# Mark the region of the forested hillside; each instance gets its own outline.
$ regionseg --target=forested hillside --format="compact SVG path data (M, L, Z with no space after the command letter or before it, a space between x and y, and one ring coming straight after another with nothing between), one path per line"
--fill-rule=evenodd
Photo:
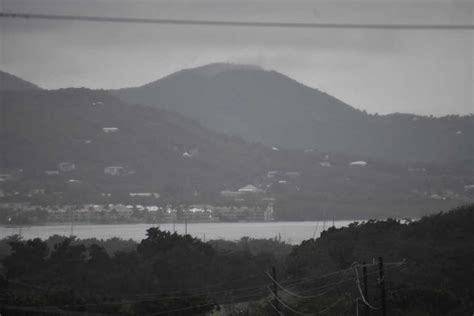
M2 116L1 137L2 159L0 167L10 169L21 168L32 177L41 177L47 184L50 179L44 172L48 170L57 170L60 162L75 163L75 168L64 175L70 179L83 180L92 187L99 186L106 191L111 184L113 189L126 188L130 191L160 189L163 184L178 184L190 191L206 186L215 191L227 185L245 184L254 176L264 172L265 157L271 150L260 145L245 144L239 139L217 134L203 128L196 122L174 113L142 106L131 106L113 97L106 92L83 89L64 89L64 90L29 92L6 92L2 94L1 112ZM104 169L108 166L123 166L125 175L115 177L104 175Z
M474 309L474 272L472 262L474 258L474 204L447 212L423 218L416 222L404 224L394 220L370 221L339 229L330 228L318 239L304 241L301 245L292 247L275 240L255 240L244 238L237 242L212 241L205 243L188 235L181 236L150 227L147 237L137 244L116 239L106 241L80 240L56 236L44 241L38 239L24 241L14 237L0 242L1 275L0 284L1 298L0 311L8 314L15 312L29 314L44 312L54 315L69 311L105 313L131 315L206 315L215 309L240 315L274 315L273 304L286 315L315 315L324 310L326 315L354 315L357 304L362 315L364 308L357 280L363 284L361 263L366 262L368 292L364 299L379 312L381 307L381 285L377 261L373 264L372 259L384 258L384 281L387 315L467 315ZM277 283L269 276L274 266L277 273ZM279 296L276 302L272 293L276 288Z
M6 72L0 71L0 91L5 91L9 90L14 91L20 91L39 90L40 88L36 85L30 82L24 80L20 78Z
M387 300L388 315L461 315L468 314L474 309L474 267L472 263L474 259L474 205L471 204L448 212L430 216L406 225L394 220L378 221L370 221L360 224L355 223L346 228L337 229L329 228L318 240L309 240L296 247L287 259L286 266L288 277L301 277L316 274L321 274L336 270L349 268L346 275L354 275L354 270L351 265L364 262L370 264L375 261L375 264L369 266L369 302L380 310L380 291L376 260L381 255L386 262L393 262L407 261L403 264L387 264L385 281ZM322 306L326 302L325 298L308 301L295 298L301 310L309 311L318 306ZM351 289L348 293L352 297L360 295L354 288L354 280L347 280L347 286L332 291L334 297L340 296L347 288ZM303 284L300 289L323 286L328 282L335 282L331 280L315 281L309 284Z
M262 144L245 142L238 138L216 133L200 126L197 122L176 113L140 105L129 105L106 92L83 89L65 89L52 91L2 92L0 108L2 117L0 136L1 159L0 166L4 177L0 188L10 202L28 200L41 204L129 202L129 192L171 192L178 203L226 204L219 193L223 190L235 190L249 183L261 188L267 198L275 199L275 209L279 220L379 218L389 216L420 216L425 213L448 208L471 200L472 196L464 187L474 182L470 161L447 165L415 163L411 164L389 163L364 157L332 152L273 149ZM103 193L112 194L111 201L102 198ZM363 159L363 165L350 165ZM246 203L255 203L253 198Z
M251 66L216 63L177 72L143 86L111 91L117 96L128 102L148 105L179 112L199 121L202 125L223 133L239 136L248 141L257 141L268 145L301 150L311 148L323 151L336 151L393 161L409 161L450 162L474 158L474 144L471 140L474 136L474 116L449 116L437 118L407 114L375 115L358 110L330 95L302 84L280 73Z

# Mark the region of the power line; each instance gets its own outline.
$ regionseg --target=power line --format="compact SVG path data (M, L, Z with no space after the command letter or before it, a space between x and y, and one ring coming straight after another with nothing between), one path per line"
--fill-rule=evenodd
M147 302L160 302L170 300L174 300L196 298L208 295L209 294L218 294L227 293L231 294L235 291L236 292L246 290L245 295L244 293L235 295L231 298L235 301L244 298L253 298L262 294L265 290L267 285L263 285L256 287L250 287L233 289L221 291L203 293L203 294L188 295L178 296L167 296L163 297L161 296L155 297L151 296L139 299L134 299L115 302L88 303L84 304L75 304L53 305L31 305L26 307L43 307L50 308L54 307L58 308L71 307L87 307L96 306L119 305L124 305L140 303ZM23 285L28 286L28 284L22 283Z
M209 306L213 305L217 305L217 303L209 303L205 304L193 305L188 307L176 309L168 310L150 314L151 315L158 315L171 313L189 310L191 310L195 308ZM228 304L234 302L234 300L229 300L227 301L218 303L221 304ZM252 298L252 296L243 296L240 298Z
M299 315L312 315L312 314L301 312L295 309L290 306L276 295L269 289L272 294L273 297L283 306L287 309Z
M284 291L289 294L299 298L305 299L309 299L319 297L325 294L326 294L332 290L332 288L336 287L339 285L347 282L356 280L356 277L348 277L341 280L329 283L321 286L315 287L300 291L300 292L305 293L310 291L314 292L312 291L326 290L326 291L319 293L311 295L306 295L298 294L288 289L288 287L283 287L281 284L277 283L278 286ZM372 272L368 274L375 274L378 272ZM304 281L297 282L299 283L303 283L307 281L305 281ZM292 287L294 288L296 284L298 283L295 283Z
M356 275L356 282L358 290L360 294L360 297L365 305L374 310L379 310L380 308L381 307L376 307L370 304L367 299L364 295L361 287L358 272L358 266L356 265L355 264L354 268Z
M256 295L269 284L264 285L238 288L232 288L224 290L216 291L205 291L198 293L186 295L176 296L162 296L165 294L159 293L152 293L137 295L133 295L129 297L146 297L151 298L156 297L158 298L153 301L157 301L170 300L188 298L208 296L212 294L212 295L223 294L221 295L228 294L237 294L234 292L240 292L245 290L247 294L255 292L255 296Z
M331 304L327 307L321 310L314 313L307 313L299 311L293 308L287 304L287 303L277 296L271 291L270 291L275 298L275 299L279 301L280 304L292 312L299 315L317 315L322 314L328 311L347 299L346 295L344 295Z
M267 272L267 276L282 290L288 294L295 297L303 299L309 299L318 297L323 295L331 291L331 290L326 291L315 295L302 295L292 291L283 286L278 282L269 274Z
M309 295L305 295L294 292L292 289L299 284L305 283L314 280L323 278L328 276L342 273L353 269L354 266L369 266L367 265L359 265L355 262L352 267L345 269L336 271L322 275L299 279L299 281L290 281L278 282L275 280L267 273L266 274L279 288L288 294L295 297L303 299L309 299L318 297L323 295L331 291L331 289L335 287L340 284L350 281L358 280L360 283L360 278L358 274L354 277L349 277L314 288L311 288L306 290L298 291L301 293L312 291L326 290L325 292ZM393 262L387 263L392 267L385 269L390 270L398 267L405 264L406 262L405 260L397 262ZM368 275L378 274L376 270L367 274Z
M317 312L316 314L321 314L326 312L333 308L346 299L348 299L343 296L343 297L340 298L326 308Z
M35 14L15 12L0 12L0 18L40 19L47 20L70 20L75 21L98 22L128 23L143 24L181 25L196 26L216 26L239 27L283 28L299 28L322 29L375 29L398 30L474 30L474 24L391 24L369 23L311 23L289 22L278 22L236 21L208 20L169 19L140 18L120 17L89 16L69 15L39 14Z
M110 302L78 304L50 305L40 305L24 306L31 308L54 308L77 307L104 306L111 305L124 305L145 302L156 302L174 299L183 299L213 294L240 292L247 289L246 293L238 294L233 296L231 301L222 301L217 304L229 303L246 298L255 298L263 293L265 289L269 284L265 285L243 287L237 288L233 288L220 291L207 291L200 294L184 295L180 296L162 297L163 293L148 293L151 297L135 300L130 300L115 302ZM327 288L331 288L348 281L359 280L358 274L357 277L348 278L340 281L331 283L320 287L311 289L313 291ZM281 289L290 294L302 298L314 298L323 295L330 291L326 291L312 296L302 296L287 289L277 282L275 282ZM9 282L18 284L38 290L46 291L51 290L23 282L10 280ZM393 266L385 270L389 270L397 268L407 262L405 261L388 263ZM326 274L321 276L313 277L313 279L320 278L349 270L345 269ZM202 305L186 307L185 311ZM201 306L208 306L216 303L204 304ZM147 293L136 296L147 296ZM182 309L178 310L169 311L167 312L181 311ZM157 296L162 296L154 299L153 296ZM377 273L378 272L373 272L368 275ZM324 310L319 312L320 313L326 310ZM272 280L274 279L269 276Z
M190 289L173 290L173 291L154 293L142 293L131 295L134 296L142 296L170 294L181 293L185 292L191 294L196 295L200 293L204 294L222 292L234 290L239 290L253 288L255 287L228 288L216 291L214 290L211 291L210 289L229 284L238 281L246 280L258 277L262 275L258 273L247 276L233 279L226 281L215 283L205 286L198 287ZM265 284L261 286L267 286Z
M343 273L352 270L352 267L346 269L335 271L324 275L320 275L306 278L298 279L301 281L291 281L277 282L276 284L284 291L291 295L301 298L314 298L320 296L325 293L330 292L328 291L310 296L306 296L299 294L295 293L289 288L293 289L299 284L305 283L326 277L332 275ZM355 277L348 277L341 280L335 281L318 287L300 291L301 292L315 291L322 290L335 287L340 284L355 280ZM374 274L378 272L373 272L369 274ZM282 285L285 284L286 286Z
M142 299L140 300L134 300L115 302L92 303L90 304L75 304L53 305L40 305L22 306L28 308L60 308L58 309L67 308L82 307L101 306L105 306L124 305L140 303L151 302L158 302L162 300L156 299ZM244 295L240 295L231 299L225 300L220 302L216 302L194 305L183 308L176 309L172 310L162 311L151 315L158 315L166 313L173 312L188 310L200 307L222 304L231 303L236 300L245 299L255 299L255 295L260 294L254 290ZM263 294L265 288L258 290Z
M280 312L273 304L270 300L267 300L267 301L272 308L276 311L278 315L283 316L284 316L283 313Z
M281 284L290 285L290 286L296 284L300 283L304 283L310 281L322 279L327 277L342 273L347 271L352 270L352 267L344 269L343 269L331 272L324 274L320 274L306 277L302 278L297 278L292 280L288 280L280 282Z

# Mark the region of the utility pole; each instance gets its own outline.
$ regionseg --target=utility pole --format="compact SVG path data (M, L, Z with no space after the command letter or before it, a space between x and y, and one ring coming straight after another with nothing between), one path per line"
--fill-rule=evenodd
M381 307L383 316L386 316L386 304L385 289L384 270L383 258L379 256L378 261L379 279L380 293L380 297L382 306Z
M187 235L187 220L186 216L184 220L185 222L185 235Z
M368 282L367 271L367 267L365 262L363 262L363 275L364 291L364 295L367 301L368 299L369 301L368 292ZM364 304L364 314L365 316L369 316L369 306L366 304Z
M276 312L275 310L277 316L281 315L280 310L279 302L278 297L278 293L277 278L276 269L274 265L272 268L273 287L274 303L276 310Z

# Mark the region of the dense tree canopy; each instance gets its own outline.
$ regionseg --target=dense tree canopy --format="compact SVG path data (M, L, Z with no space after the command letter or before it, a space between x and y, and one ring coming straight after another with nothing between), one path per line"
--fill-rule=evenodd
M26 314L40 311L55 314L62 310L134 315L154 314L181 315L204 315L219 309L230 315L268 315L275 313L269 302L274 299L269 288L273 281L266 273L276 266L280 297L285 315L296 315L295 311L312 314L325 310L328 315L352 315L361 297L357 285L361 277L361 263L367 262L369 292L366 298L373 307L380 307L380 282L377 265L373 260L382 256L385 262L385 281L388 315L467 315L473 310L474 294L474 204L446 212L405 223L391 219L383 221L372 220L338 229L332 227L323 232L320 238L307 240L293 247L276 240L256 240L244 238L237 242L225 241L212 241L205 243L188 235L180 235L153 228L148 229L146 237L139 243L114 239L106 241L86 240L54 236L47 240L23 240L13 237L0 241L0 255L2 259L1 295L3 309L10 314Z

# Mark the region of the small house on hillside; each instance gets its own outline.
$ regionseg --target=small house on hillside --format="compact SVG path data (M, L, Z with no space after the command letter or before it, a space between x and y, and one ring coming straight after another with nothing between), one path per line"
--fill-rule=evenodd
M75 169L76 167L74 163L68 162L61 162L59 163L58 164L58 169L62 172L69 172Z
M470 185L465 185L464 187L464 191L468 192L466 191L474 192L474 184L468 184Z
M264 191L260 189L253 185L246 185L238 190L239 193L261 193Z
M354 161L350 163L349 166L356 166L363 167L367 166L367 162L365 161Z
M149 197L158 198L160 197L159 193L153 192L131 192L130 191L129 196L134 197Z
M113 175L120 175L124 173L125 172L125 168L122 166L109 166L104 168L104 174Z
M119 131L119 128L115 127L103 127L102 129L104 133L114 133Z

